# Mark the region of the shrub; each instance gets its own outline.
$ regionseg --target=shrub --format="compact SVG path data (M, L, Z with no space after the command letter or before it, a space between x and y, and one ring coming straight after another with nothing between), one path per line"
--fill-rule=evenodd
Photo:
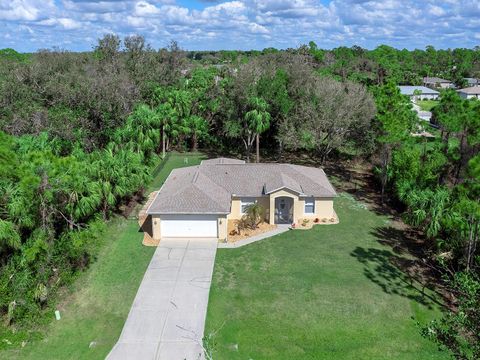
M238 234L241 235L243 231L250 227L250 224L246 216L244 216L240 219L235 221L237 229Z
M248 206L246 210L246 214L243 217L247 223L247 227L251 228L253 230L257 228L259 224L263 222L265 209L260 204L256 203L253 204Z

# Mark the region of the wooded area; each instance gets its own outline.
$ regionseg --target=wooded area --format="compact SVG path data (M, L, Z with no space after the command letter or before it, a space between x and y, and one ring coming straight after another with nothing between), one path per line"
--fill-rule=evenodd
M0 50L0 310L7 326L26 326L40 320L43 313L55 303L57 290L68 283L95 258L105 220L142 193L142 189L159 158L172 149L183 151L201 148L224 154L240 154L250 161L260 161L260 155L279 157L297 152L307 154L320 164L356 159L371 164L376 174L381 198L403 208L406 222L418 228L425 236L423 256L456 297L455 307L442 318L423 330L424 334L450 350L459 359L480 358L480 249L478 245L480 218L480 100L461 100L454 90L443 91L438 105L433 108L434 122L440 127L433 139L411 136L421 126L408 97L400 94L397 84L421 84L423 76L440 76L462 87L466 77L480 77L480 49L426 50L397 50L383 45L371 51L357 47L321 50L313 42L297 49L242 52L186 52L173 42L165 49L153 50L140 35L122 39L114 35L105 35L90 53L76 53L60 50L43 50L33 54L20 54L10 49Z

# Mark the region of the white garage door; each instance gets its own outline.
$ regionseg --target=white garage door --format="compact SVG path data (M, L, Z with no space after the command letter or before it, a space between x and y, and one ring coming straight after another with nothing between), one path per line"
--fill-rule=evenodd
M217 223L218 217L213 215L161 215L161 237L211 237L215 238L218 237L218 227Z

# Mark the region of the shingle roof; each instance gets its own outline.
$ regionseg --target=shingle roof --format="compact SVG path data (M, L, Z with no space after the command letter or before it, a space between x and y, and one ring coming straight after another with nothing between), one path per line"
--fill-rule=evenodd
M245 164L245 162L246 161L237 159L220 157L221 158L217 158L204 160L201 161L201 165L205 165L222 164Z
M480 79L472 78L464 78L469 85L476 85L480 84Z
M436 77L424 77L423 79L424 83L451 83L451 81L444 79Z
M414 91L416 90L421 91L422 94L433 94L438 95L439 93L438 91L428 88L424 86L398 86L402 95L414 95Z
M172 171L146 213L168 214L177 213L213 213L226 214L230 212L231 196L256 197L261 196L280 189L286 188L296 192L302 196L326 197L330 198L336 196L335 190L328 180L322 169L288 164L270 164L264 163L256 164L234 163L209 161L197 166L176 169Z
M465 93L466 94L475 95L480 94L480 87L478 86L473 86L475 87L470 87L457 90L457 92Z

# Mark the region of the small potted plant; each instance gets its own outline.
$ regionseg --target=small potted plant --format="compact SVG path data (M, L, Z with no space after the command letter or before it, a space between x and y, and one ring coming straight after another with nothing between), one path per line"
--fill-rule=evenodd
M291 224L291 229L295 229L296 228L296 224L294 223Z
M320 219L319 218L315 218L314 221L314 223L319 223L320 221Z

